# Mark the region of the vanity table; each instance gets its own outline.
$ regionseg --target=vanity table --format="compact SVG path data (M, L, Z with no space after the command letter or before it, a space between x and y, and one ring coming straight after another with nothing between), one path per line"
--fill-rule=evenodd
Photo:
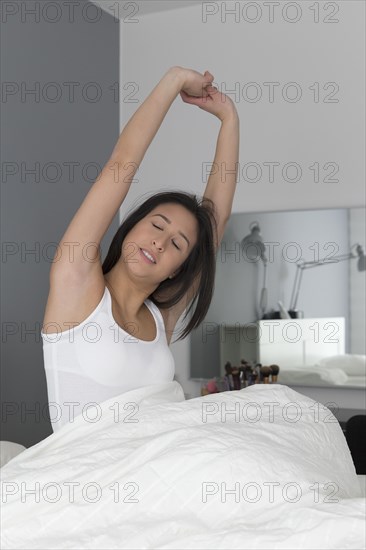
M352 385L351 381L340 369L328 367L323 369L317 364L322 358L345 355L345 319L341 317L328 317L325 318L289 319L263 320L246 324L221 324L209 323L204 327L205 332L192 333L191 346L191 377L197 380L208 379L225 375L224 365L229 361L232 365L239 366L242 358L254 364L259 363L266 366L277 364L280 368L278 383L286 385L298 392L311 398L327 406L341 423L358 414L366 414L366 396L365 385Z
M366 397L365 386L352 385L352 378L346 376L344 372L337 368L322 368L319 363L325 358L345 355L345 320L342 316L333 318L314 318L290 320L271 320L258 322L260 336L258 340L257 354L258 362L264 364L277 363L282 370L282 379L285 384L296 391L309 397L331 409L333 413L340 422L345 422L355 414L365 414L366 406ZM281 383L281 370L278 382Z

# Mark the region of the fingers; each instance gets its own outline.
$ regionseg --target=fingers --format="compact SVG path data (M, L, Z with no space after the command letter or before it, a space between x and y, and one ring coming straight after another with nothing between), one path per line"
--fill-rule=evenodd
M197 100L208 97L209 96L209 92L205 92L207 91L204 89L202 89L202 95L191 95L186 92L183 90L180 91L180 94L183 100L188 103L192 103Z
M191 96L182 90L180 93L181 96L184 102L190 103L192 102L193 96Z
M213 95L218 92L218 91L217 87L212 86L208 85L205 89L205 93L203 97L212 99L212 95Z
M214 77L209 71L205 71L204 75L205 81L209 85L213 83Z
M181 91L180 94L183 101L183 102L187 103L191 105L197 105L199 100L201 99L202 101L202 98L200 98L188 95L188 94L183 91Z

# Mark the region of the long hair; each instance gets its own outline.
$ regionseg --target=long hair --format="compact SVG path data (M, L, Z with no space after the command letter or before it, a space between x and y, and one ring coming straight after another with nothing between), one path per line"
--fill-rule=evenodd
M173 279L165 278L148 298L159 308L170 308L179 302L192 285L195 278L199 275L199 285L184 316L184 321L191 311L196 300L196 307L190 320L181 333L180 337L176 341L183 339L194 329L198 327L204 319L211 303L214 289L216 265L215 240L217 243L217 229L215 215L215 206L212 200L205 197L200 198L195 195L184 192L172 191L166 191L155 194L146 200L125 218L113 238L102 266L103 274L108 273L120 259L123 241L131 229L157 206L164 203L176 203L182 205L195 216L198 224L198 237L195 245L188 257L181 266L177 275ZM169 298L160 302L154 294L167 292Z

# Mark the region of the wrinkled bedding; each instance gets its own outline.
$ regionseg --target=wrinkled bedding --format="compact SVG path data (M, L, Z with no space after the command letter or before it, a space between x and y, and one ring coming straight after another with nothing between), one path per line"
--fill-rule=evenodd
M1 469L2 511L1 549L209 549L294 549L359 549L365 547L365 503L347 444L338 422L327 408L283 385L254 385L242 390L209 395L186 401L181 387L176 381L131 391L93 407L41 442L18 455Z

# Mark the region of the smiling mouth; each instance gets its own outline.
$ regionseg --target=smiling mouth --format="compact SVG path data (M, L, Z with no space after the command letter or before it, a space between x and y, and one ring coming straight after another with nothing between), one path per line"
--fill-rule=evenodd
M145 260L146 261L151 264L156 264L156 262L151 259L150 255L146 255L148 254L144 252L143 249L140 249L140 252L143 257Z

